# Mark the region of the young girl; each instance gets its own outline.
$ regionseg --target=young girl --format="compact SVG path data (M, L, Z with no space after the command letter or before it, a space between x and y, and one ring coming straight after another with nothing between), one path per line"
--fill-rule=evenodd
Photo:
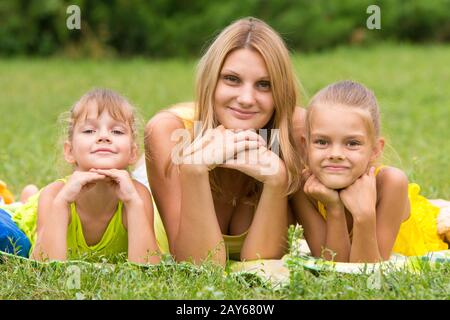
M68 121L68 135L64 145L64 156L66 161L73 166L73 173L48 185L13 214L13 219L29 238L32 244L31 257L38 260L63 260L77 258L85 254L96 254L107 256L128 252L128 260L137 263L158 263L156 242L153 229L153 209L151 197L146 187L130 178L126 168L138 158L138 148L135 142L136 132L133 107L122 97L113 91L102 89L96 89L85 94L71 109Z
M444 250L448 248L443 235L438 234L436 222L440 210L419 194L420 187L416 184L409 184L406 175L399 169L377 164L377 160L381 154L384 146L384 141L380 134L380 120L378 104L373 93L362 85L349 81L342 81L328 86L317 93L312 99L307 111L306 124L306 148L308 168L303 171L303 188L298 191L292 199L298 221L304 227L304 234L313 255L342 262L376 262L388 259L393 252L409 256L420 255L433 251ZM444 233L446 228L442 227L439 232Z

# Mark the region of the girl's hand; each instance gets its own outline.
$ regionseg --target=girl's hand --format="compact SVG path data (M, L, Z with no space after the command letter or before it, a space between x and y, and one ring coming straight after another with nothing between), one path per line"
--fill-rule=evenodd
M209 130L202 136L198 138L184 150L183 157L183 164L201 166L205 168L209 171L213 169L217 166L224 163L229 159L234 158L236 154L244 150L250 150L255 149L262 145L266 145L264 139L255 132L250 130L234 131L225 129L223 125L221 125L216 128Z
M368 172L364 174L351 185L339 192L340 197L344 205L352 215L355 220L359 220L365 217L373 217L376 213L376 206L377 194L376 185L375 168L371 167Z
M320 202L324 204L325 207L338 206L342 205L341 199L340 199L338 191L329 188L322 184L317 177L311 173L309 169L305 169L302 171L303 191L308 197Z
M124 204L128 204L134 201L140 201L141 199L137 191L129 174L126 170L110 169L106 170L102 169L90 169L89 173L90 172L99 174L105 176L114 188L115 192L117 196Z
M89 172L75 171L70 177L68 181L60 191L56 197L68 204L74 202L80 194L88 190L94 186L96 182L100 181L105 179L105 175L100 174L95 172Z
M219 166L222 167L238 170L251 177L263 183L275 186L286 187L288 179L284 162L279 156L264 146L260 146L257 148L245 149L236 154L236 156L225 161L225 162Z

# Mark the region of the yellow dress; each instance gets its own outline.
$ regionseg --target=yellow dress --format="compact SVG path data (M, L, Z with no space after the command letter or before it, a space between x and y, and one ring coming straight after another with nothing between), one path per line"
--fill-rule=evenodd
M185 128L191 130L193 126L195 111L192 103L183 103L182 104L178 104L166 110L174 114L182 120ZM222 235L227 249L228 257L233 260L240 260L240 252L248 231L247 231L239 235ZM158 245L162 253L169 253L169 248L167 235L161 218L155 203L154 202L155 215L154 222L155 234Z
M128 234L122 222L122 202L119 201L116 211L110 221L100 241L96 244L91 246L87 245L84 236L81 222L76 209L75 203L71 203L70 207L71 215L71 220L68 226L67 235L67 239L68 259L76 259L81 257L85 254L99 256L110 256L128 252ZM13 220L29 239L32 245L30 251L30 255L36 243L37 233L36 235L37 221L37 211L40 193L30 197L26 203L14 210L11 214ZM58 181L66 182L66 179L59 179Z
M401 224L396 240L393 247L392 252L408 256L419 256L424 255L430 252L439 251L448 249L448 244L438 235L436 219L439 214L440 209L432 204L424 197L420 195L420 188L418 184L411 182L408 186L408 196L410 203L410 215L408 219ZM318 209L321 215L326 219L326 210L323 204L318 201ZM379 173L383 166L376 168L375 174Z

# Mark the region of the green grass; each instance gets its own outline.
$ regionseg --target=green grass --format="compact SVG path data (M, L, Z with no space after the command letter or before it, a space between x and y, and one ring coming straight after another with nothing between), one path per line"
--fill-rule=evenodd
M59 174L55 168L56 159L61 158L62 150L56 144L60 134L57 120L60 113L67 110L83 93L94 87L110 87L128 97L138 108L144 120L152 116L156 111L173 103L192 99L195 61L172 60L168 61L129 60L119 61L72 61L57 59L15 59L0 61L0 129L0 179L5 181L17 196L24 184L31 183L43 186L58 178ZM449 265L425 270L419 275L406 272L393 272L383 276L382 287L378 290L368 289L367 282L369 276L326 273L315 275L308 271L293 267L290 283L284 286L276 286L244 276L234 275L225 276L222 269L208 265L198 269L186 264L167 263L156 267L143 269L127 264L117 264L114 270L81 264L81 289L69 289L66 284L68 264L43 266L29 261L13 260L0 265L0 299L197 299L450 299L450 269ZM403 169L411 180L420 184L424 195L430 198L450 198L450 145L447 140L450 135L450 46L433 46L381 45L369 49L347 48L316 54L296 54L293 59L296 72L304 88L303 104L320 88L332 82L343 79L351 79L362 82L375 91L382 110L383 133L389 144L385 154L386 162Z
M0 299L152 299L174 299L189 300L193 299L250 300L293 299L297 300L330 299L433 299L450 300L450 264L437 264L433 266L426 263L419 264L420 272L413 272L404 269L388 272L384 271L371 274L345 274L328 271L313 272L303 268L299 263L300 259L293 258L288 264L291 273L289 281L282 283L270 282L249 273L230 273L215 265L207 263L198 268L188 263L175 263L167 257L160 265L148 266L140 266L128 263L121 263L113 265L102 262L95 264L77 261L44 263L39 263L21 258L9 258L0 264Z

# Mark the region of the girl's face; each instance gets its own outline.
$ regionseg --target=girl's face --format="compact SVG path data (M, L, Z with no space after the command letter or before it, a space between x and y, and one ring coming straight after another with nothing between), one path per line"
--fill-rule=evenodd
M370 162L375 159L378 153L370 137L366 122L360 112L340 105L328 105L325 107L317 104L314 108L310 121L310 136L307 146L309 167L313 174L327 187L333 189L342 189L350 185L367 171Z
M68 162L76 165L78 170L87 171L92 168L101 169L125 169L137 159L137 147L134 142L132 132L130 126L123 122L116 120L106 110L97 116L97 107L95 102L91 102L87 109L87 115L85 119L81 119L77 121L74 127L72 141L67 141L64 146L65 157Z
M229 54L224 63L220 73L215 92L214 99L214 110L217 118L220 124L229 129L259 129L265 126L271 118L275 110L272 93L270 80L266 65L262 57L258 52L248 49L237 49Z

